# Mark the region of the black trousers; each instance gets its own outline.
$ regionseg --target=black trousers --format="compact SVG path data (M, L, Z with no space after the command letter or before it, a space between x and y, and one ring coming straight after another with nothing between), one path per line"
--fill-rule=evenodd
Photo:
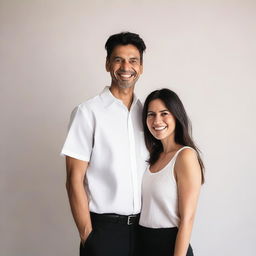
M106 220L99 220L91 215L92 224L93 230L89 235L83 246L80 242L80 256L135 256L135 252L137 244L136 245L137 237L137 232L138 226L137 222L131 225L127 225L127 223L116 223L110 222Z
M138 227L138 255L142 256L146 255L147 256L170 256L174 254L175 244L177 234L178 230L176 227L172 228L158 228L156 229L139 226ZM186 255L189 256L193 256L193 252L191 247L190 244Z

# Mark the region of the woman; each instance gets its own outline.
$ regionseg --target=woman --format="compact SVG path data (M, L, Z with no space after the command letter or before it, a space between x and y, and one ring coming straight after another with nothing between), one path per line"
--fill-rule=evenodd
M177 95L172 91L167 89L153 91L147 98L144 105L143 114L143 121L145 138L145 142L150 154L149 161L149 166L143 177L142 194L142 208L139 225L140 247L139 255L173 256L178 256L193 255L192 249L189 243L201 185L204 181L203 168L203 164L198 151L190 135L189 128L189 120L182 103Z

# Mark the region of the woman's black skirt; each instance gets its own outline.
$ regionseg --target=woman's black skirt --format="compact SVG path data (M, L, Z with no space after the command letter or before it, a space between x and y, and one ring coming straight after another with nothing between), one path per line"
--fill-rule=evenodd
M139 231L138 252L138 256L170 256L174 254L175 244L178 229L177 227L171 228L150 228L139 226ZM191 247L190 244L186 255L189 256L193 256L193 252Z

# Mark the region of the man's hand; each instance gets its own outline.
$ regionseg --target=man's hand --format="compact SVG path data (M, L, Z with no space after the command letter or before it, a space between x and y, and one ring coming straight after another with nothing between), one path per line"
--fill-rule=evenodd
M92 230L93 229L88 229L87 231L86 229L83 235L80 235L82 245L84 246L85 243L90 234L91 234Z

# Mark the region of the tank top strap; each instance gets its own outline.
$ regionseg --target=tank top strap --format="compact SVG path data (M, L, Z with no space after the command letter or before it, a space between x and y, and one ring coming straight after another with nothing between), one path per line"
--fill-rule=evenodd
M180 148L175 154L173 158L173 163L175 163L177 158L177 157L181 151L187 148L189 148L193 150L195 150L191 147L189 146L185 146L181 148Z

